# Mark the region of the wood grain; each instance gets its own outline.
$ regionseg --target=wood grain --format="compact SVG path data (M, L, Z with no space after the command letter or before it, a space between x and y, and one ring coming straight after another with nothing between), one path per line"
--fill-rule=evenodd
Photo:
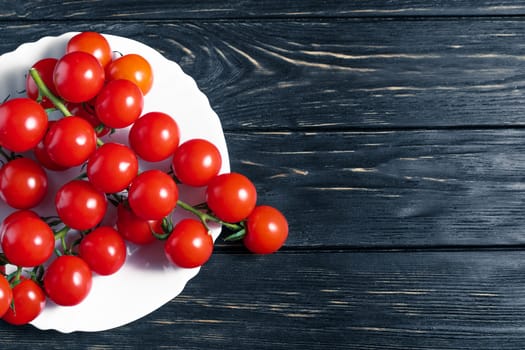
M226 133L233 169L253 178L259 191L261 202L274 203L290 218L291 233L287 244L288 248L323 246L354 247L410 247L512 245L525 243L523 206L525 199L525 189L523 182L525 171L525 131L521 129L483 130L419 130L364 132L280 132Z
M137 322L108 332L63 334L37 331L30 327L13 327L1 324L2 349L17 349L40 345L49 348L83 349L87 348L132 349L151 346L173 349L230 348L283 349L324 349L328 346L341 349L522 349L524 309L523 295L525 283L523 273L525 258L523 251L441 251L337 253L316 254L315 260L307 253L280 253L267 258L247 255L217 254L196 278L190 281L183 293L164 307Z
M218 48L207 56L194 48L195 43L185 39L179 44L207 61L194 60L187 66L184 56L174 59L182 64L185 70L197 80L222 118L227 129L236 127L301 130L338 130L348 128L403 128L463 126L523 125L524 120L522 111L524 62L521 47L525 33L520 21L474 21L468 24L468 31L461 21L375 21L357 20L319 23L290 22L282 23L236 23L226 26L222 23L201 25L197 28L203 31L199 37L209 39L200 48L212 46ZM154 44L169 56L161 42ZM460 37L452 34L462 32Z
M324 349L329 345L337 349L345 349L350 338L349 330L352 302L347 292L351 286L351 255L346 253L319 254L314 261L306 254L279 253L271 256L259 256L239 254L216 254L195 278L191 280L182 294L163 307L137 322L107 332L66 334L39 331L31 326L15 327L0 322L0 334L2 349L23 349L38 344L46 349L117 349L161 348L176 349L247 349L286 349L302 347L310 349ZM256 272L256 279L242 277Z
M523 275L525 256L523 251L503 250L486 251L434 251L339 253L315 254L318 260L314 261L306 254L280 254L267 259L263 258L244 264L246 256L232 256L232 262L238 261L242 267L234 267L229 278L230 284L212 294L202 293L200 283L216 283L222 286L220 273L212 265L190 285L182 297L173 301L179 312L175 317L170 310L172 305L153 316L155 320L175 318L174 328L180 325L179 320L195 311L194 319L199 319L202 306L213 311L213 321L219 321L212 334L217 345L236 341L258 348L295 348L322 349L328 347L328 337L333 338L335 348L359 349L521 349L523 340L524 305L523 298L525 282ZM256 262L262 269L256 273L257 295L265 295L266 301L245 292L254 286L246 286L239 276L244 275L243 269L249 269ZM266 336L267 332L281 334L285 344ZM286 317L287 310L305 315L292 320ZM252 320L249 324L237 323L243 314ZM274 292L289 293L277 299ZM186 328L202 327L197 321ZM270 325L265 321L266 317L274 323ZM306 328L309 335L300 335Z
M523 114L525 60L522 53L525 31L521 20L504 19L477 20L466 23L462 20L439 20L383 21L363 19L327 22L283 21L211 21L200 23L131 23L126 21L96 24L75 22L26 24L10 23L3 27L4 36L17 38L0 43L0 53L12 50L22 43L36 40L42 36L70 31L90 29L128 37L146 43L181 65L196 81L209 98L227 130L251 129L256 130L323 130L395 128L505 126L525 125Z
M187 0L134 2L122 0L98 0L58 2L47 2L42 0L18 2L2 0L2 20L55 20L59 19L78 20L171 20L180 19L191 20L214 19L279 18L284 20L292 18L304 18L308 19L327 18L374 17L431 16L481 16L524 15L525 6L518 2L510 0L496 2L488 0L476 1L468 0L440 1L438 5L432 2L422 0L392 1L373 0L359 1L326 0L320 1L258 1L254 0L242 1L215 1L209 0L196 2Z
M125 19L138 20L148 20L205 19L214 18L225 19L252 18L267 18L280 17L284 18L305 17L334 17L348 15L355 6L349 2L337 0L312 1L308 2L284 1L258 1L254 0L242 1L202 1L196 2L187 0L167 1L132 2L124 0L96 0L46 3L46 1L16 2L1 0L4 18L28 20L55 20L59 19L78 20L91 20L95 18L99 20L121 20Z

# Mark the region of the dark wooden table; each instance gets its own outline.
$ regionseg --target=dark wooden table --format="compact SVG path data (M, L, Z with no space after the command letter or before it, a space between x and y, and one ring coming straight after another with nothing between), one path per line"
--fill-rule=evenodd
M232 170L247 174L258 187L260 202L277 205L289 218L290 236L284 248L273 256L251 256L240 246L217 241L215 256L176 298L141 320L106 332L68 334L0 324L0 349L151 349L524 349L525 339L525 3L514 1L340 1L321 1L79 1L59 3L46 1L0 1L0 52L12 51L21 43L64 32L90 30L132 38L157 49L194 78L221 119L230 152Z

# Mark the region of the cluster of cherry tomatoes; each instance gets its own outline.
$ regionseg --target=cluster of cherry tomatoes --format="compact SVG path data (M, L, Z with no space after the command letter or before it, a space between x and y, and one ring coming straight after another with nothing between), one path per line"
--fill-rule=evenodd
M214 249L208 223L219 222L231 231L226 240L242 239L248 251L261 254L273 253L282 246L288 235L288 224L281 212L270 206L257 204L257 192L252 182L244 175L232 172L220 174L222 162L220 153L214 144L204 139L193 139L180 143L180 130L175 119L162 111L143 113L144 99L153 85L153 73L149 62L137 53L115 56L105 36L95 32L81 32L68 41L64 54L58 58L43 58L29 68L26 81L26 97L11 98L0 104L0 151L4 159L0 171L0 196L14 211L2 221L0 233L0 264L3 270L0 276L0 315L8 322L16 325L29 323L41 313L48 299L61 306L73 306L85 299L91 288L93 274L106 276L116 272L125 264L128 242L139 245L149 244L158 239L165 240L164 254L170 262L182 268L198 267L207 262ZM79 167L82 171L77 177L62 184L53 196L56 215L43 217L34 210L48 195L48 173ZM193 207L179 199L178 183L188 186L205 187L206 202ZM129 129L127 145L103 138L115 129ZM170 171L153 168L141 171L139 159L152 163L171 160ZM175 223L170 218L176 206L195 214ZM111 204L117 206L115 221L111 225L101 224ZM61 118L49 118L50 109L61 111Z

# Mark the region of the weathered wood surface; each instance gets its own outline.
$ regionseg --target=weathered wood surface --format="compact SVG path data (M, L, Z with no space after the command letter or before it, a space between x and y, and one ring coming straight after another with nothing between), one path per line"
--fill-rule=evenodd
M185 19L198 20L211 18L216 19L277 18L281 19L296 18L316 19L321 18L378 17L433 16L476 16L499 15L521 15L525 13L525 6L521 1L506 0L502 1L480 0L459 0L433 1L417 0L399 1L367 0L347 1L343 0L291 1L219 1L209 0L196 2L191 0L169 1L147 1L141 2L121 0L106 1L100 0L57 2L47 2L43 0L22 2L18 1L2 0L0 4L2 8L2 19L7 21L16 19L31 20L55 20L59 19L86 20L124 20L129 19L148 20L164 20Z
M114 330L100 333L81 333L65 334L49 331L38 331L31 327L15 327L2 324L0 328L0 343L3 349L5 344L17 349L16 344L32 345L45 344L57 349L199 349L297 349L301 348L312 349L346 349L351 337L348 321L352 318L350 292L353 283L352 264L349 253L334 251L316 254L313 260L310 253L282 253L274 256L270 259L242 254L216 254L195 279L191 280L183 293L166 305L141 320ZM254 273L258 275L256 279L247 276Z
M0 324L0 349L119 349L152 348L183 349L453 349L522 349L525 339L523 328L524 201L525 136L524 79L525 5L515 1L229 1L79 1L56 3L41 1L0 1L0 52L11 51L24 42L69 31L93 30L124 36L146 43L177 63L196 80L223 123L233 169L254 179L261 203L276 203L290 219L291 234L283 250L272 256L250 256L242 247L218 241L215 257L188 285L181 295L147 317L114 330L97 333L62 334Z
M521 129L483 130L417 130L368 132L244 133L226 133L231 145L232 167L255 178L257 186L269 202L281 203L283 211L289 214L291 226L302 233L290 237L287 246L302 247L328 245L346 247L475 246L523 244L525 188L523 184L525 173L525 132Z
M96 23L86 22L6 22L2 28L4 38L18 38L0 41L0 52L12 51L22 42L34 41L43 36L90 29L129 37L154 47L167 57L179 63L186 72L194 77L220 116L226 130L326 130L391 128L524 126L525 120L521 109L523 105L525 60L523 54L525 31L521 20L504 17L487 19L449 18L432 19L418 18L409 21L368 19L301 21L231 21L211 20L202 23L117 21Z
M139 321L108 332L65 334L37 331L30 327L0 326L1 348L24 349L132 349L155 348L178 349L222 349L226 348L283 349L523 349L523 337L525 280L523 274L525 254L520 250L450 251L426 251L327 252L316 254L313 260L310 253L281 253L269 259L240 254L218 254L186 288L182 294L160 309ZM247 270L257 274L257 278L251 277Z

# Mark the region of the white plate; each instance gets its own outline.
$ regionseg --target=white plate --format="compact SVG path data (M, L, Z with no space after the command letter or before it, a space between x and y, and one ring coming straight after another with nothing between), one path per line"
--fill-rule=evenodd
M130 323L150 313L168 302L180 293L188 281L198 273L199 268L183 269L172 266L165 258L161 241L146 247L128 245L128 254L126 263L120 271L110 276L94 276L91 292L81 304L73 307L60 307L48 300L45 311L31 323L39 329L54 329L62 332L85 331L103 331ZM208 99L198 88L194 80L183 72L179 65L167 59L153 49L137 41L113 35L105 35L113 50L123 54L136 53L146 58L153 66L154 82L151 91L146 95L143 114L150 111L160 111L171 115L178 123L181 134L181 142L193 138L204 138L214 143L218 148L222 156L222 164L221 173L229 172L229 159L225 140L219 118L210 106ZM23 44L14 51L0 56L0 101L8 97L23 96L26 74L31 65L40 59L47 57L60 57L64 53L66 42L76 33L67 33L56 37L45 37L35 42ZM77 168L62 172L48 172L50 180L50 192L44 203L35 209L40 215L56 215L53 206L45 203L51 203L57 188L62 184L78 175L81 170ZM180 186L180 199L195 204L204 201L204 188L192 189ZM106 142L110 140L127 143L127 130L121 130L110 137L103 138ZM169 166L169 160L157 164L142 162L141 169L160 167L166 171ZM4 204L0 203L0 219L13 211ZM177 208L174 215L174 222L189 214ZM106 223L114 223L115 210L111 209L106 218ZM220 234L220 225L212 225L213 240Z

